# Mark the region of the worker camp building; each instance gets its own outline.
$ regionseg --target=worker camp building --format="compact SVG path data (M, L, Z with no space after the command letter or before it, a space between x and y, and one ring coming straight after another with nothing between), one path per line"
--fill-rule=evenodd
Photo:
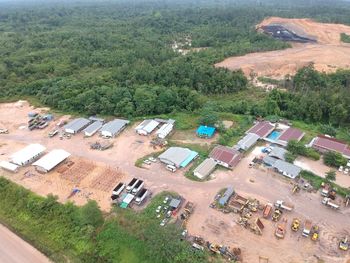
M152 133L160 124L161 123L155 120L144 120L143 122L138 125L135 129L136 132L140 135L148 135Z
M156 132L157 137L161 139L164 139L173 131L175 123L175 120L171 119L167 120L168 121L163 122L164 120L160 119L156 119L156 121L162 122L164 123L162 125Z
M92 123L84 129L84 134L86 137L90 137L92 136L102 127L103 123L104 122L99 121L95 121Z
M299 175L302 169L300 167L293 164L287 162L283 160L278 159L271 156L265 156L263 159L264 164L271 167L276 171L281 174L289 178L294 179Z
M1 161L0 163L0 167L5 170L16 173L19 169L19 166L15 164L5 161Z
M240 149L244 151L246 151L252 147L254 145L255 145L260 138L260 136L256 134L252 133L249 133L245 136L237 143L238 149Z
M27 165L31 163L37 159L43 154L46 149L45 147L39 144L30 144L21 150L13 154L10 158L10 162L19 166L23 166Z
M350 159L350 147L345 142L338 140L337 139L322 135L319 135L319 136L313 139L310 144L312 148L313 148L320 152L324 153L329 151L341 153L345 158Z
M204 179L208 177L215 169L217 164L216 161L210 158L208 158L202 162L198 167L197 166L193 172L193 173L196 177L203 180Z
M101 136L107 138L112 138L116 136L125 129L129 122L128 120L116 119L114 120L109 122L103 125L101 129L100 130Z
M224 146L218 145L220 146L215 147L209 155L211 159L215 160L217 164L218 164L227 168L231 169L235 167L240 161L242 158L242 154L238 151L232 148Z
M60 149L55 149L57 150L53 150L41 158L37 161L33 163L33 166L35 166L36 170L40 172L44 172L46 173L50 171L65 160L70 156L70 153Z
M160 161L168 165L172 165L178 168L183 167L185 167L193 160L198 156L198 153L187 148L177 147L171 147L168 149L158 157Z
M73 120L64 126L64 130L66 133L73 134L79 133L81 131L91 123L91 121L87 119L83 118L78 118Z

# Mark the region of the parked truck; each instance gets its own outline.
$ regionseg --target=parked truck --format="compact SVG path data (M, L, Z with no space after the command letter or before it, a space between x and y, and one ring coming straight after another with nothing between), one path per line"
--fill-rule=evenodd
M125 188L125 184L124 183L120 183L113 189L112 194L116 196L119 196Z
M330 198L329 197L325 197L322 201L322 205L323 204L330 207L334 209L339 209L340 205L334 201Z
M263 217L266 218L267 218L271 215L272 209L273 208L271 203L267 203L264 208L263 213Z
M282 221L282 223L278 224L276 229L275 232L275 236L280 239L283 239L285 237L286 229L287 220L285 217Z
M302 236L306 237L310 237L309 236L311 232L312 226L312 222L310 220L306 220L304 223L304 228L302 234Z
M282 209L288 211L290 211L295 207L291 204L289 204L281 200L277 200L275 203L275 207L279 209Z
M134 188L138 181L138 179L134 178L129 182L129 183L126 188L126 190L128 193L132 191L133 187Z
M136 199L135 200L136 204L140 205L146 198L148 195L148 190L144 188L141 191L140 190L136 196Z
M138 180L138 181L132 190L132 194L135 195L141 190L144 184L144 181L142 180Z

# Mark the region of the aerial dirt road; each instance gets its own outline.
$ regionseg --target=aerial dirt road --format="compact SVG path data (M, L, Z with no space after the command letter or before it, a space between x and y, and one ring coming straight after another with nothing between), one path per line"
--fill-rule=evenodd
M47 263L52 262L41 253L29 244L13 233L4 226L0 224L0 263L33 263Z

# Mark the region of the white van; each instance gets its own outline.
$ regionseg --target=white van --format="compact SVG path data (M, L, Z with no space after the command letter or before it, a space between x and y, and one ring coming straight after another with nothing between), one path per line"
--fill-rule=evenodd
M174 173L175 171L176 173L177 168L175 166L171 165L167 165L166 168L168 170Z

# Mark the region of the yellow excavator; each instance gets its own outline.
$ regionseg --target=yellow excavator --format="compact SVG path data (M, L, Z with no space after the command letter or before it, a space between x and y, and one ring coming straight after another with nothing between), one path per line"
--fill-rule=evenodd
M312 229L312 234L311 238L313 241L317 241L319 237L319 227L316 225L314 225Z
M292 223L291 227L292 231L297 232L299 230L300 226L300 220L298 218L294 218L292 222Z
M279 220L282 214L282 211L278 209L275 209L273 214L272 216L272 220L276 222Z
M343 238L342 238L339 243L339 249L344 250L342 251L347 251L349 247L349 240L347 236Z

